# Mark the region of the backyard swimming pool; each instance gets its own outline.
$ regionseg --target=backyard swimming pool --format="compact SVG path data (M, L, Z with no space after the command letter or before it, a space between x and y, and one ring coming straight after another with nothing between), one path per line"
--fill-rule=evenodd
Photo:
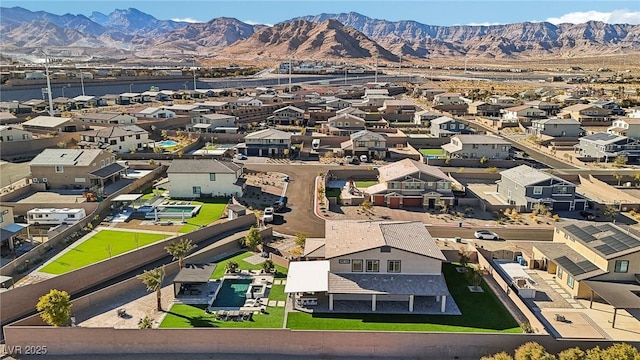
M164 141L156 142L156 144L157 146L165 148L173 147L179 144L178 143L178 142L171 140L162 140Z
M200 205L158 205L156 208L157 212L153 210L153 207L148 207L152 209L145 211L145 218L149 219L153 219L157 216L159 218L167 218L180 219L184 214L184 218L191 218L196 216L199 212L202 206ZM142 211L143 206L138 211Z
M252 282L252 279L224 279L216 295L211 307L232 308L238 308L244 306L246 299L246 294Z

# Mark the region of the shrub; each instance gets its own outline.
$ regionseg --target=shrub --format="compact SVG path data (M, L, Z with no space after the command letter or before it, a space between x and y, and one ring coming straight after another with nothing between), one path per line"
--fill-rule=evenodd
M138 328L141 329L148 329L152 328L153 321L154 320L147 316L144 316L146 317L140 319L138 323Z

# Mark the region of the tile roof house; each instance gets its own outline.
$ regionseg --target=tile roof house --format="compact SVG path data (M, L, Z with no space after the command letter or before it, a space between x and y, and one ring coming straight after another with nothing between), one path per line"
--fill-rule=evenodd
M291 133L270 128L250 133L245 136L245 143L237 145L238 152L248 156L281 156L290 151L291 145L291 139L293 134Z
M366 129L365 120L362 118L349 114L341 114L328 118L326 123L322 124L321 129L322 132L327 134L341 136L347 136L352 134Z
M268 123L272 124L281 125L299 125L303 123L305 111L295 106L290 105L285 107L273 111L273 115L267 118Z
M341 149L345 155L349 155L358 156L365 155L370 159L385 159L387 156L387 141L385 137L379 133L366 130L361 130L350 135L350 140L341 143Z
M640 142L630 138L609 133L594 133L580 138L578 144L574 145L575 150L581 157L592 158L599 158L606 162L611 161L618 156L625 156L628 163L636 163L640 157Z
M237 197L242 195L244 187L244 180L241 178L243 165L231 162L206 159L174 159L167 170L169 185L169 192L172 198L179 198L188 199L204 197L220 196L224 197L235 196Z
M505 170L500 173L501 179L497 181L497 191L499 195L509 205L519 206L526 211L530 211L534 209L535 204L543 204L549 209L554 212L563 211L580 211L584 210L588 200L576 193L576 185L560 178L540 170L524 165Z
M452 158L463 158L480 159L484 157L488 159L507 159L510 155L511 143L500 137L487 135L455 135L451 137L450 143L441 146L445 151L446 155Z
M415 313L442 313L453 314L459 312L451 297L442 273L442 262L447 260L423 224L417 222L326 221L324 245L321 239L312 239L315 253L322 253L325 260L296 262L292 263L288 275L285 292L294 295L296 307L306 307L310 296L305 294L313 292L313 298L330 312L343 312L348 311L358 304L368 304L361 311L376 313L398 312ZM403 304L404 309L397 309Z
M120 125L133 124L137 123L137 118L132 115L119 112L99 112L97 113L90 113L78 114L74 116L74 119L88 123L106 125Z
M443 203L452 204L454 197L451 188L452 180L438 168L410 159L404 159L378 168L378 184L374 185L362 190L365 194L370 195L372 204L380 206L387 206L393 208L412 207L435 208Z
M472 133L471 129L467 127L465 123L459 120L449 117L445 116L441 116L430 121L430 126L429 130L431 135L435 137L447 137L458 134L467 134Z
M636 232L628 227L623 228L611 223L597 223L571 222L566 224L556 226L552 243L536 243L533 248L533 260L550 273L555 275L555 281L573 297L588 298L592 295L587 280L610 283L636 282L640 271L640 238Z
M630 138L639 139L640 137L640 119L628 118L618 118L613 121L611 126L607 128L607 133L620 136L625 136Z
M37 131L60 132L73 132L86 130L90 129L89 125L81 121L78 121L72 118L48 116L43 116L41 115L22 123L22 128L27 131Z
M558 113L558 117L563 118L571 118L576 120L582 123L608 123L610 120L610 115L608 110L602 108L592 104L575 104L564 108Z
M531 120L531 126L526 130L530 135L540 136L544 135L554 137L559 137L578 138L581 133L581 125L577 120L569 119L551 118L547 119Z
M81 141L77 143L79 147L85 149L101 149L116 153L125 153L141 151L155 141L149 139L149 135L147 131L136 125L118 125L116 126L106 127L101 129L84 132L80 135Z

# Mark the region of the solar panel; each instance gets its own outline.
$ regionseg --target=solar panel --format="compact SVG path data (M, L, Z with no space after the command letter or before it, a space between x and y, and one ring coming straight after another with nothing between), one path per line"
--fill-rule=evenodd
M617 251L608 245L606 244L602 244L595 247L595 249L599 251L605 255L609 255L614 253L617 252Z
M599 269L596 265L585 259L578 262L577 263L565 256L564 256L554 259L555 262L569 273L575 276L579 275Z

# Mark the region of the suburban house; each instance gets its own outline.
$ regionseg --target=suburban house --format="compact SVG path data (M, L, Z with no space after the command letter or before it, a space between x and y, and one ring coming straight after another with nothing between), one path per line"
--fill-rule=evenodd
M511 107L503 109L503 119L510 121L530 121L534 119L538 119L546 117L547 113L543 110L538 109L529 105L518 105L520 106Z
M25 240L30 238L29 229L29 223L15 223L14 220L13 207L7 206L0 206L0 245L4 245L6 244L9 250L15 250L17 240Z
M636 119L632 118L620 118L614 120L611 126L607 128L607 133L620 136L624 136L637 139L640 138L640 118Z
M121 105L129 105L137 103L142 103L149 102L151 101L151 97L144 95L140 93L121 93L123 94L119 94L116 100L116 104Z
M339 98L336 98L325 101L325 105L327 110L333 110L335 111L350 107L351 107L351 103L345 100Z
M636 282L640 272L640 238L634 229L627 227L623 228L611 223L592 223L576 222L556 226L552 243L536 243L533 247L533 259L540 268L555 276L555 281L574 298L591 298L593 286L602 283L610 284L610 293L621 293L625 288L624 284ZM620 285L616 290L615 285Z
M0 142L25 141L33 140L33 136L31 132L23 130L20 126L12 125L0 125Z
M435 113L427 110L423 110L416 112L414 115L414 124L419 125L425 125L432 120L441 116L439 113Z
M451 137L450 143L441 146L445 151L446 155L451 158L462 158L479 159L483 158L492 159L507 159L510 155L511 144L507 141L499 137L487 135L455 135Z
M322 124L321 131L328 134L332 135L343 136L347 136L352 134L366 129L365 120L359 117L349 114L341 114L329 118L326 123Z
M30 162L31 181L35 183L46 183L49 189L63 189L68 188L89 189L101 195L106 180L114 181L126 171L126 167L116 162L115 156L107 151L96 149L45 149Z
M465 103L463 101L460 93L443 93L441 94L434 95L433 102L434 105L453 105Z
M90 129L89 125L71 118L47 116L38 116L30 120L26 121L21 124L23 129L27 131L54 132L73 132L86 130Z
M359 117L363 119L365 118L367 113L355 107L347 107L343 109L341 109L336 111L336 115L347 114L348 114Z
M617 103L613 101L603 100L599 100L592 103L594 105L602 108L608 111L609 111L610 114L615 115L625 115L625 110L618 105Z
M258 107L263 105L263 102L257 99L250 97L240 97L242 98L238 98L235 102L238 106L251 106Z
M81 141L77 143L79 147L85 149L101 149L116 153L128 153L142 150L154 141L150 140L148 132L136 125L118 125L116 126L106 127L96 130L87 131L81 134Z
M627 162L631 163L636 162L640 154L640 141L623 136L616 135L608 133L596 133L587 136L581 137L578 144L574 146L576 152L582 157L603 159L606 162L610 161L619 156L623 156L627 157Z
M204 114L192 117L191 120L191 124L187 126L187 131L210 132L226 132L227 129L233 129L236 133L238 129L236 123L237 118L232 115L213 113L211 114Z
M395 121L400 122L411 122L413 118L416 111L416 107L413 101L407 100L397 100L385 100L382 107L378 107L378 111L382 116L382 117L391 122Z
M451 187L452 180L438 168L410 159L404 159L378 168L378 184L362 190L371 197L371 201L374 205L387 206L392 208L413 207L435 208L441 206L443 202L448 205L453 203L454 197Z
M176 113L165 108L159 107L148 107L131 114L137 118L165 119L172 118L176 118Z
M609 121L609 111L595 105L591 104L577 104L569 106L562 109L558 116L558 117L563 118L569 118L574 119L582 123L600 123Z
M323 253L324 260L291 262L284 292L293 295L296 307L314 306L314 311L351 312L356 308L363 312L382 313L459 313L447 287L442 271L442 263L447 260L423 224L417 222L325 221L325 239L313 239L314 243L323 242L316 252Z
M500 106L500 107L505 108L512 107L520 103L520 100L516 98L510 96L502 95L492 95L488 97L488 99L489 103Z
M273 111L273 115L267 118L267 121L272 124L281 125L301 125L304 120L304 115L305 111L297 107L290 105Z
M632 108L631 108L626 116L629 118L633 118L635 119L640 118L640 106L636 106Z
M525 102L525 104L541 110L544 110L547 114L548 115L555 115L559 112L561 108L559 104L545 101L538 100L535 100L531 101Z
M429 129L431 136L436 137L448 137L457 134L467 134L472 132L466 125L464 122L446 116L442 116L435 119L431 120Z
M269 128L251 133L247 134L245 137L245 143L237 145L238 152L248 156L281 156L286 154L291 148L291 141L292 133L291 133Z
M553 137L561 137L578 138L581 133L581 125L577 120L571 119L550 118L548 119L531 120L531 126L527 129L529 134L536 136L541 136L543 135Z
M94 124L111 125L117 125L134 124L138 122L136 116L124 113L118 112L99 112L97 113L87 113L75 115L74 119L85 122Z
M73 98L72 100L76 108L93 108L107 105L107 102L105 100L95 96L85 95L81 95Z
M171 164L167 170L169 185L169 192L172 198L179 198L188 199L206 197L225 196L223 197L234 196L238 197L243 194L244 184L241 177L243 168L241 164L231 162L206 159L175 159Z
M508 205L519 206L522 211L529 211L533 210L535 204L541 203L554 212L563 211L585 210L587 204L587 200L576 193L576 185L572 183L550 174L533 168L526 165L522 165L500 172L501 179L497 181L497 191L500 197L505 200Z
M468 114L473 115L484 117L499 117L502 106L494 104L490 104L483 101L476 101L468 104Z
M350 155L357 156L366 155L370 159L385 159L387 156L387 143L386 139L383 135L366 130L362 130L350 135L350 140L346 141L341 144L341 148L345 155Z

